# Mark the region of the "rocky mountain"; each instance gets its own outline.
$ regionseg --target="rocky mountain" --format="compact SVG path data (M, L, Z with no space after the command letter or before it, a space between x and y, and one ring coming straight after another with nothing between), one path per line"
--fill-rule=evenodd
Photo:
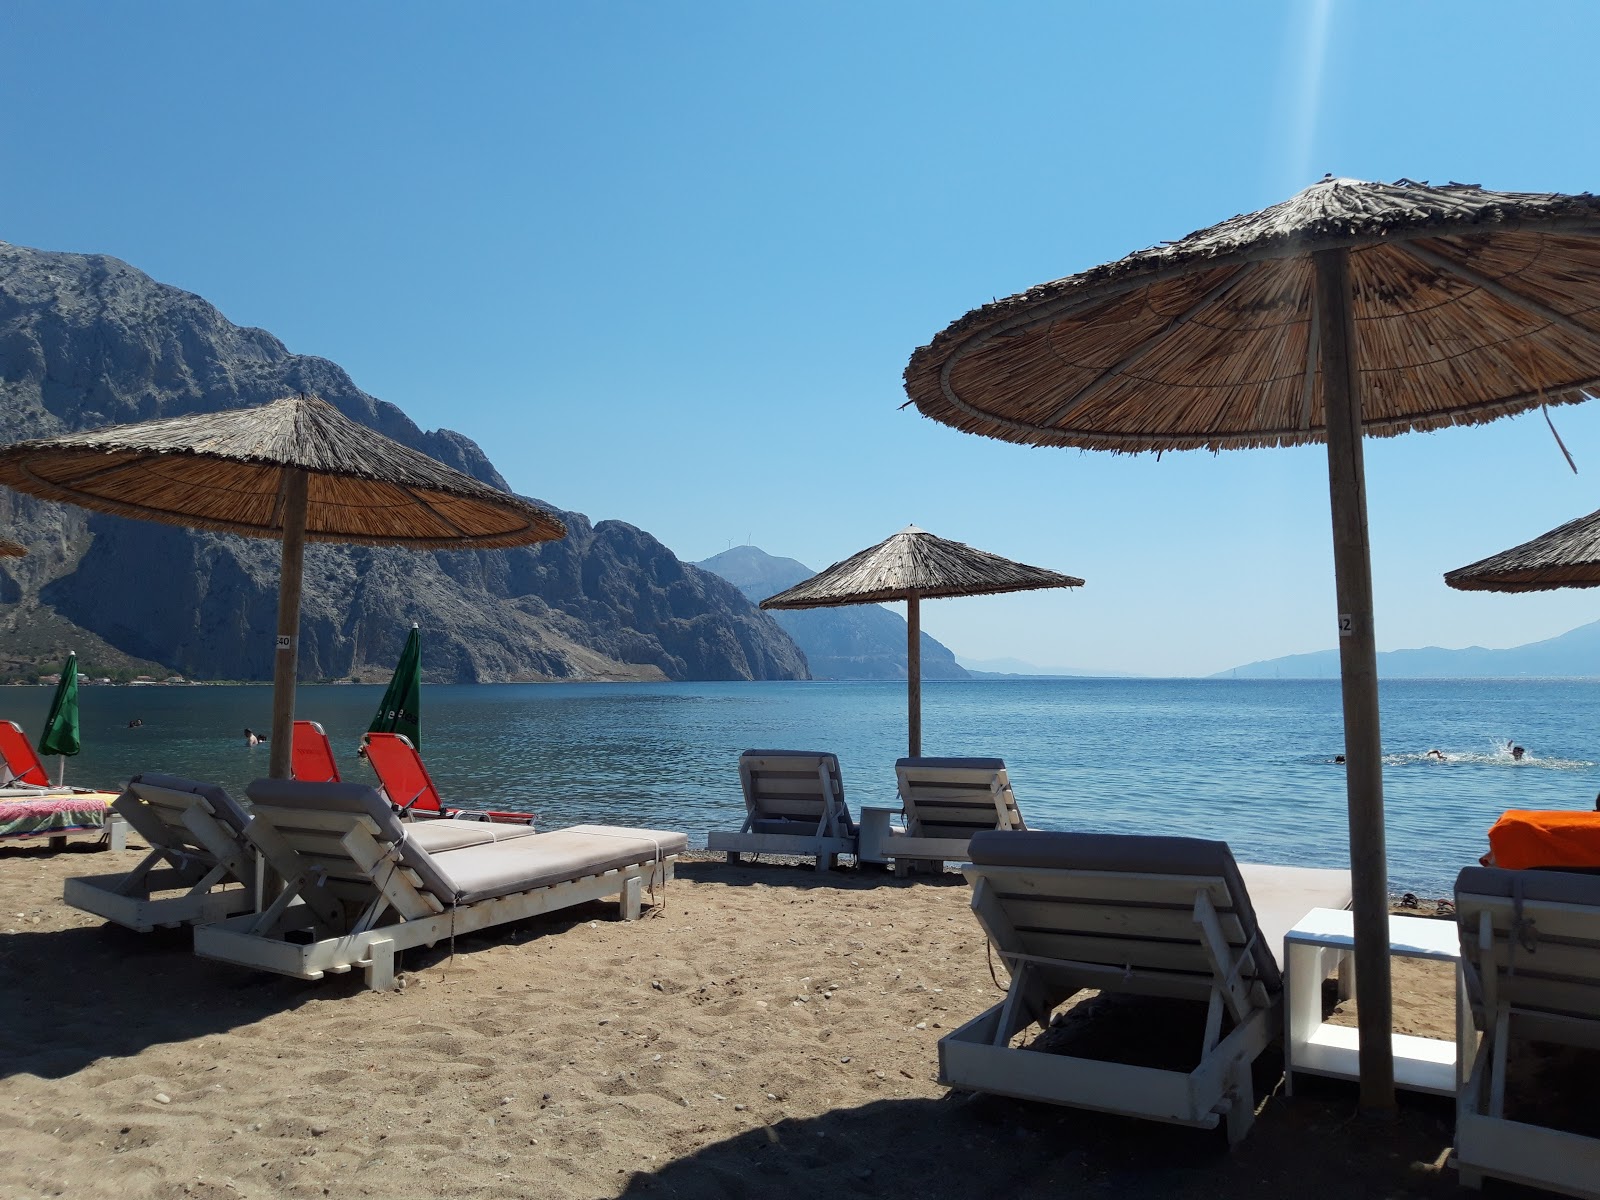
M560 511L570 533L561 541L513 550L425 553L319 544L307 547L300 666L302 678L386 678L413 620L424 631L426 678L436 682L614 679L806 679L805 658L783 630L722 578L680 561L649 534L629 524ZM109 257L45 252L0 243L0 442L154 418L258 404L297 391L315 392L363 424L499 488L507 485L476 443L457 432L421 430L397 408L362 392L336 363L291 353L268 332L234 325L202 298L163 284ZM0 560L0 678L26 674L76 648L85 670L152 670L195 678L265 679L271 676L278 564L277 543L131 521L39 501L0 489L0 531L29 547L27 558Z
M813 677L833 679L905 679L907 672L907 626L903 617L879 605L858 605L849 607L774 611L770 613L805 653ZM772 556L752 545L733 548L696 564L736 585L747 598L757 603L817 573L796 560ZM924 632L921 636L921 670L924 679L964 679L970 676L947 647Z
M1600 620L1551 638L1510 648L1494 649L1479 646L1457 649L1430 647L1380 652L1377 656L1378 671L1381 678L1479 678L1600 677ZM1210 678L1232 678L1337 679L1340 674L1340 658L1336 649L1260 661L1218 673Z

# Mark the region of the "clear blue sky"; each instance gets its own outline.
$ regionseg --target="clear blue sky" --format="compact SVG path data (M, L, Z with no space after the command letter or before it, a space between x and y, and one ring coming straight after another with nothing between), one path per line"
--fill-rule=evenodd
M565 508L641 525L689 561L746 541L821 568L912 523L1089 581L1081 591L929 603L924 626L964 655L1154 673L1205 673L1259 658L1332 647L1335 609L1322 449L1124 457L1018 447L963 435L904 410L900 375L912 350L973 306L1284 198L1323 175L1474 182L1507 190L1590 191L1597 180L1591 49L1600 41L1600 7L1586 3L1015 4L517 3L166 3L0 2L0 240L50 249L110 253L348 370L360 386L429 427L453 427L480 442L516 489ZM1600 618L1600 592L1501 597L1447 591L1440 574L1600 507L1600 403L1554 413L1583 474L1571 475L1539 415L1367 444L1379 646L1517 644Z

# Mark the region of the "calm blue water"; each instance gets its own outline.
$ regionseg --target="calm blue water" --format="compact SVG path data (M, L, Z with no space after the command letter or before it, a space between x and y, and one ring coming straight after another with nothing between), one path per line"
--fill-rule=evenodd
M1240 859L1340 866L1348 855L1343 768L1330 760L1343 749L1338 684L1332 681L1042 680L925 683L923 744L926 754L997 755L1006 759L1024 816L1033 827L1183 834L1227 839ZM904 684L810 683L428 686L424 695L424 752L435 781L452 804L538 810L546 827L601 820L682 829L701 845L707 829L736 827L742 815L735 759L747 747L830 749L839 755L851 805L894 805L894 760L905 752ZM1589 808L1600 785L1600 682L1542 681L1390 681L1381 686L1391 890L1446 895L1456 872L1486 849L1485 830L1505 808ZM270 690L263 687L83 687L84 751L68 764L68 782L111 786L144 769L219 781L236 794L267 768L267 749L243 746L242 729L270 727ZM324 723L347 778L370 778L353 751L382 693L377 686L302 686L297 713ZM34 686L0 691L0 710L36 737L51 693ZM1529 750L1521 763L1503 751L1509 737ZM1447 753L1443 763L1425 757L1432 747Z

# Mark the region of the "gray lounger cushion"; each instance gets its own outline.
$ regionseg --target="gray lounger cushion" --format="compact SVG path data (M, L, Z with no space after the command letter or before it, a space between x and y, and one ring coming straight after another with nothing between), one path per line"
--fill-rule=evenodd
M918 757L897 759L896 768L903 766L937 769L966 769L996 772L1006 769L1004 760L997 758L963 757Z
M146 772L133 777L129 783L130 790L140 783L171 791L186 792L202 797L209 803L218 819L233 830L236 834L242 832L249 819L248 814L220 786L155 772Z
M468 903L581 878L678 854L687 848L687 835L680 833L619 827L584 825L509 841L448 851L435 860L457 890L459 902Z
M1506 898L1513 898L1519 894L1525 900L1595 906L1600 907L1600 874L1546 870L1515 870L1475 866L1465 868L1459 873L1454 890L1458 897L1464 894ZM1476 937L1475 928L1470 935Z
M532 825L474 820L450 819L424 819L403 823L410 841L432 854L532 836L537 832Z
M1280 949L1272 944L1258 922L1249 891L1227 843L1193 838L1042 831L1010 831L990 830L974 834L969 847L970 861L980 865L1175 876L1218 877L1225 881L1232 903L1230 910L1238 917L1247 938L1255 934L1269 953L1259 959L1262 983L1272 990L1282 986L1277 960ZM1307 904L1294 919L1315 905Z

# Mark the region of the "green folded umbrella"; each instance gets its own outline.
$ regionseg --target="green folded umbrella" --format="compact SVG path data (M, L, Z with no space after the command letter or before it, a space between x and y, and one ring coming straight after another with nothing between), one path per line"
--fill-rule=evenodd
M376 715L369 728L369 732L390 732L404 735L420 750L420 714L421 658L419 629L414 623L393 676L385 692Z
M78 674L75 652L71 652L65 664L38 744L40 755L55 754L63 758L58 770L58 785L64 778L64 757L78 754L81 748L78 696Z

